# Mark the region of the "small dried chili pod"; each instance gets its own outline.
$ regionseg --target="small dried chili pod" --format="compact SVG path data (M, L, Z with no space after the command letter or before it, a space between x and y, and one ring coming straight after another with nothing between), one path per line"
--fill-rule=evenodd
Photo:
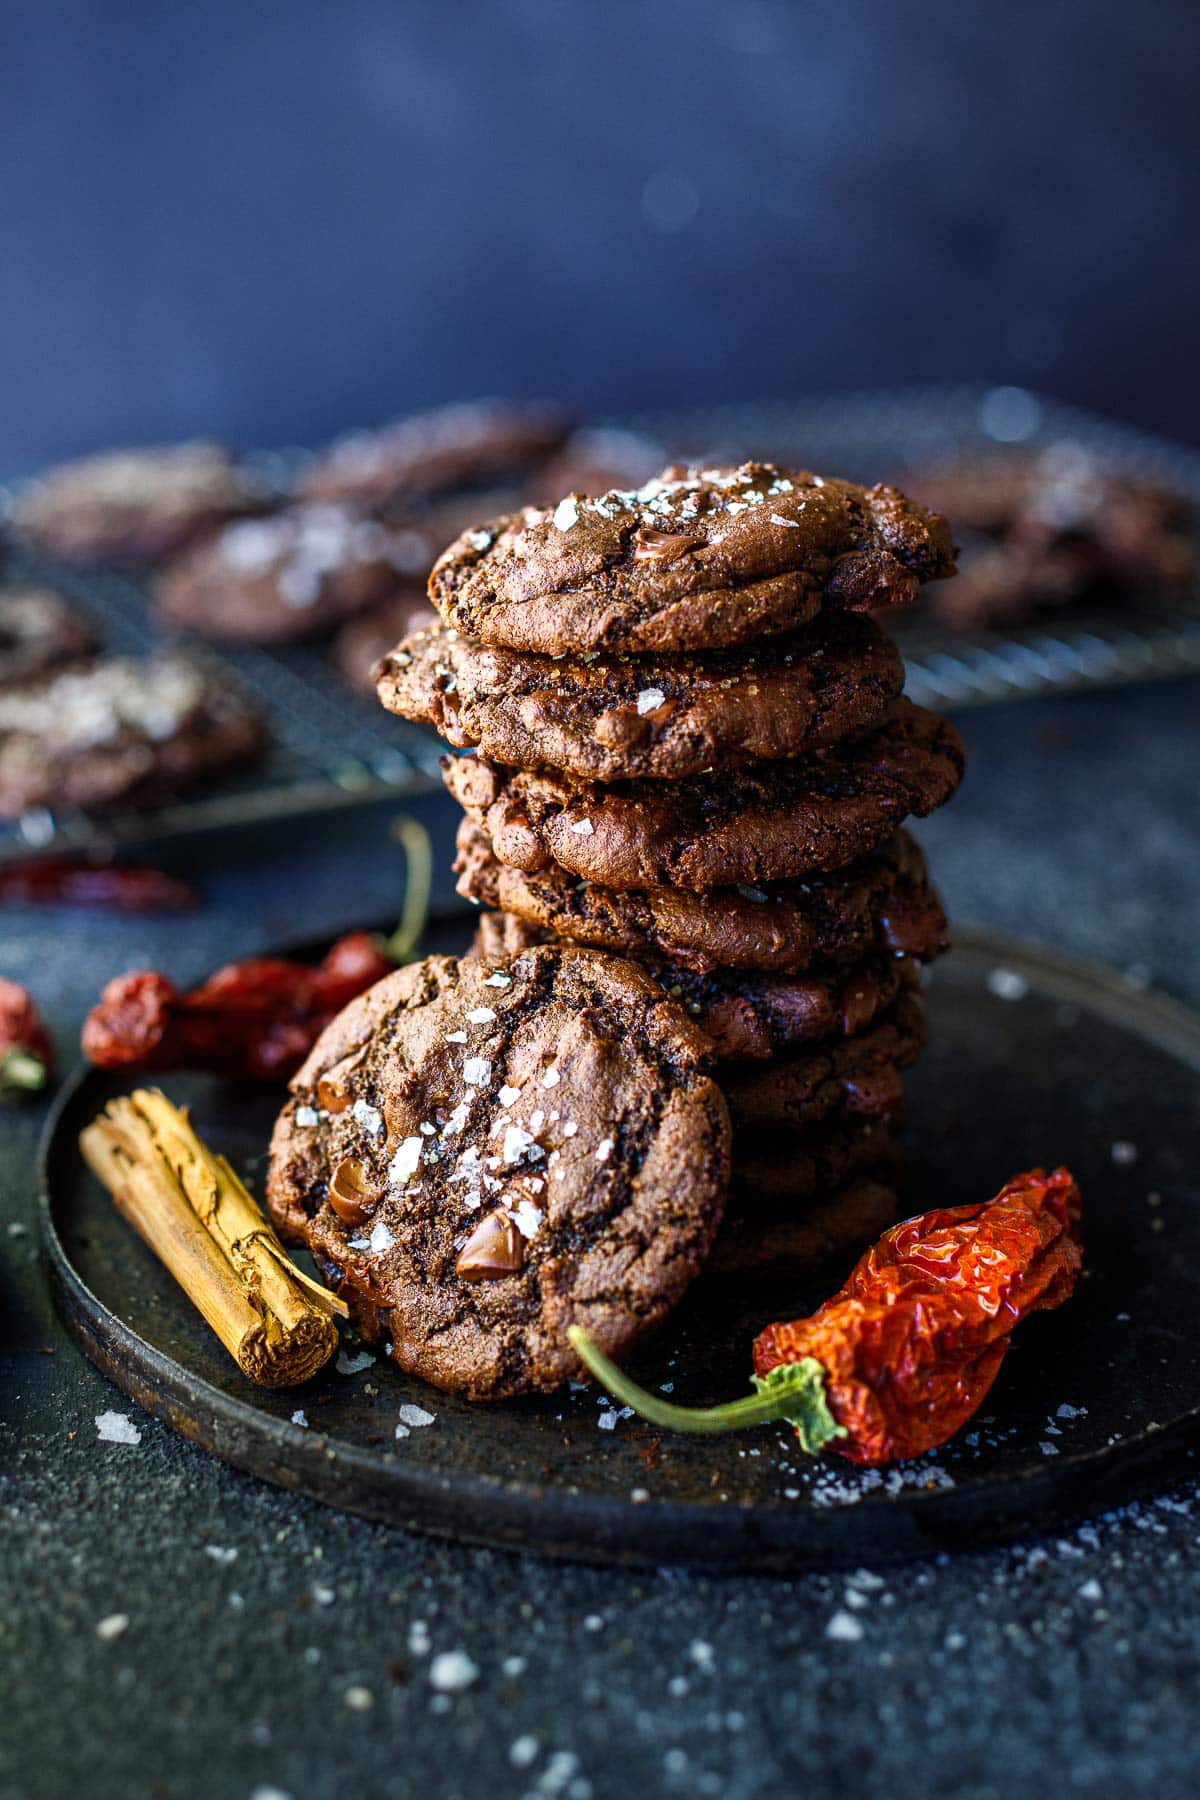
M861 1258L842 1290L807 1319L768 1326L754 1342L756 1396L705 1410L670 1406L630 1381L575 1327L569 1337L580 1358L613 1395L649 1420L670 1430L716 1432L776 1421L793 1423L802 1447L812 1454L828 1447L855 1463L874 1465L906 1460L942 1445L978 1410L999 1370L1015 1327L1029 1313L1058 1306L1072 1293L1083 1259L1077 1232L1081 1211L1080 1191L1068 1169L1018 1175L987 1204L932 1211L894 1226Z
M25 988L10 979L0 977L0 1104L30 1097L45 1088L53 1072L53 1050L50 1038L38 1014L35 1003Z

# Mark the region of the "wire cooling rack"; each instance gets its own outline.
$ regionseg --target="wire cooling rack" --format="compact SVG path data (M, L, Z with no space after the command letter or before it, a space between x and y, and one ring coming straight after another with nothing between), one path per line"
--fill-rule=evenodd
M271 717L272 749L264 762L214 788L154 811L90 818L79 812L35 810L16 823L0 824L0 861L37 850L89 850L159 842L199 832L315 815L366 801L424 792L437 783L440 746L432 734L396 719L343 683L319 644L263 648L239 646L201 652L209 661L229 668ZM1066 437L1126 468L1165 481L1200 502L1200 454L1018 389L969 387L903 390L834 397L791 405L752 405L646 415L622 422L657 438L673 456L773 457L871 482L1004 443L1036 448ZM900 639L908 668L907 692L919 703L952 710L1057 691L1127 683L1200 671L1200 591L1168 599L1131 596L1126 604L1089 612L1074 608L1017 629L970 633L951 631L917 620L905 625ZM106 649L137 653L154 641L144 586L123 574L75 570L14 550L5 568L8 583L45 582L68 594L91 616Z

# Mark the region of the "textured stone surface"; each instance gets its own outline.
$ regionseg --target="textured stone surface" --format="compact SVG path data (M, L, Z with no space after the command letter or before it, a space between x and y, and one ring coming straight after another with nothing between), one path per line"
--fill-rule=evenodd
M1200 1669L1200 1490L1193 1484L1055 1539L900 1568L779 1581L588 1569L411 1539L285 1496L223 1468L138 1411L74 1352L50 1313L31 1235L33 1168L37 1115L3 1116L0 1461L0 1639L6 1700L0 1716L0 1794L117 1796L386 1795L767 1795L795 1792L997 1798L1052 1778L1070 1791L1175 1799L1194 1792L1194 1704ZM918 828L953 917L1094 957L1200 1004L1200 963L1193 937L1200 896L1196 786L1200 690L1194 682L965 715L971 769L959 801ZM148 956L194 977L223 955L387 911L401 873L375 818L348 829L327 824L249 851L205 883L209 906L192 920L114 920L75 913L0 913L0 969L31 970L66 1056L89 998L106 977ZM141 1433L138 1445L101 1441L95 1416L125 1414ZM449 896L450 806L434 801Z

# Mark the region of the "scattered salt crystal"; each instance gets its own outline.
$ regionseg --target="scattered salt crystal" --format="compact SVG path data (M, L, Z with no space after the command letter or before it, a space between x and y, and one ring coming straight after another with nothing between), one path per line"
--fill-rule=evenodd
M485 529L470 530L466 535L466 541L471 548L477 551L484 551L489 548L493 540L493 534Z
M298 1409L291 1414L291 1421L293 1424L303 1428L307 1428L309 1423L305 1413L302 1409Z
M847 1642L859 1642L864 1634L862 1623L848 1611L838 1610L828 1622L825 1632L826 1637L836 1641Z
M1042 1441L1039 1445L1039 1449L1044 1456L1057 1456L1059 1453L1058 1447L1053 1443L1046 1441Z
M564 1137L570 1138L576 1135L578 1131L578 1124L574 1121L567 1121L563 1127L563 1133Z
M510 1764L515 1768L528 1768L537 1758L540 1747L539 1740L531 1734L524 1734L514 1740L509 1749L508 1756Z
M1086 1415L1088 1409L1076 1407L1068 1403L1064 1403L1057 1408L1057 1417L1070 1420Z
M1029 991L1029 984L1025 977L1016 971L1004 968L996 968L990 972L987 981L988 990L996 997L1006 1001L1019 1001L1026 997Z
M398 1416L401 1422L409 1427L422 1427L430 1425L435 1421L437 1415L413 1403L403 1403L398 1410Z
M501 1105L507 1109L520 1097L521 1089L505 1083L499 1090L498 1098Z
M639 715L645 715L655 711L664 704L665 694L660 688L650 687L639 692L637 698L637 711Z
M99 1440L113 1443L134 1446L139 1445L141 1441L141 1431L128 1416L112 1411L108 1411L94 1417Z
M769 522L782 527L793 528L800 529L799 522L775 513L769 514Z
M579 514L577 504L573 496L569 496L558 503L553 514L553 522L556 528L561 531L566 531L574 527L578 521Z
M511 985L513 979L508 975L498 971L487 978L483 985L500 988L505 988Z
M614 1430L618 1420L618 1414L616 1410L610 1408L600 1413L597 1418L597 1425L599 1429L607 1431Z
M1139 1153L1136 1145L1128 1141L1120 1140L1112 1143L1110 1153L1112 1162L1118 1166L1129 1166L1136 1162Z
M469 1086L482 1086L488 1081L491 1075L492 1065L489 1059L481 1057L469 1057L464 1060L463 1073L464 1082Z
M447 1033L446 1041L453 1043L466 1043L468 1040L468 1035L464 1030Z
M602 1163L608 1160L614 1147L612 1138L605 1138L597 1147L595 1154L596 1160Z
M494 1021L497 1017L496 1011L488 1007L480 1007L469 1011L466 1015L468 1022L474 1024L482 1024Z
M335 1364L337 1372L346 1376L351 1376L374 1364L375 1358L372 1354L363 1350L350 1355L343 1350L338 1353Z
M402 1187L410 1180L419 1167L424 1148L424 1141L421 1135L414 1135L405 1138L398 1147L391 1160L389 1171L389 1179L392 1185Z
M509 1125L505 1128L502 1149L502 1156L505 1164L511 1164L521 1161L535 1144L533 1135L518 1125Z
M103 1618L96 1624L95 1631L96 1635L102 1642L110 1642L121 1636L126 1630L130 1622L128 1614L120 1613L114 1613Z
M589 836L594 834L594 828L589 818L584 818L571 823L569 829L573 834Z
M456 1106L447 1119L443 1128L442 1136L447 1137L456 1135L461 1132L467 1121L469 1110L469 1102L463 1101Z
M384 1121L379 1110L360 1099L354 1102L351 1109L351 1116L372 1136L378 1138L384 1135Z
M508 1679L516 1679L525 1672L529 1660L523 1655L509 1655L502 1660L501 1667L502 1672Z
M440 1653L432 1659L429 1672L430 1684L439 1691L449 1693L465 1690L477 1680L479 1673L478 1666L462 1649Z
M522 1199L510 1215L515 1226L526 1240L531 1240L540 1229L543 1221L543 1212L531 1201Z
M310 1590L313 1601L318 1605L324 1607L332 1605L336 1598L336 1591L327 1585L314 1583Z
M1097 1579L1091 1578L1083 1583L1078 1590L1080 1597L1086 1600L1097 1601L1102 1599L1102 1589Z
M714 1653L711 1645L706 1641L699 1639L694 1639L689 1648L689 1655L692 1661L697 1667L706 1672L711 1672L714 1666Z
M307 1105L297 1107L294 1116L296 1125L305 1128L313 1127L319 1124L321 1119L321 1114L319 1110Z
M237 1559L238 1553L237 1548L227 1548L215 1545L206 1545L205 1554L221 1567L229 1566Z
M543 1076L541 1084L543 1088L551 1088L557 1085L560 1080L560 1074L557 1068L552 1067L547 1070Z
M356 1684L346 1688L343 1697L345 1705L352 1711L365 1712L371 1709L374 1704L374 1698L371 1692L363 1686Z

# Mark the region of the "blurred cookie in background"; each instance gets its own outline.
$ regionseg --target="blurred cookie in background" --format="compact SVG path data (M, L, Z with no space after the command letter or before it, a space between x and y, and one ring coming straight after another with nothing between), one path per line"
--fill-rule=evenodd
M491 400L457 404L405 418L375 430L355 432L340 438L314 460L297 484L303 499L346 502L364 510L387 509L412 498L525 475L563 447L571 425L565 413L546 404L520 405Z
M432 552L427 534L415 528L394 529L338 504L310 504L291 507L271 518L238 522L213 535L165 569L154 584L154 605L160 623L210 639L268 644L317 635L423 579Z
M231 519L268 511L276 498L263 481L237 466L226 449L214 443L194 442L171 446L110 452L52 467L23 490L13 508L12 523L17 536L52 555L71 562L134 564L159 562Z
M0 694L0 817L13 818L34 807L97 810L158 804L205 780L258 758L267 742L262 716L223 669L216 670L173 652L143 659L113 656Z
M438 625L438 616L427 599L423 583L396 592L393 597L346 624L339 631L332 645L332 661L346 681L365 696L376 699L376 668L399 642L413 633Z
M91 624L65 597L52 589L37 587L0 589L0 691L72 664L90 653L96 643Z
M1021 623L1045 609L1082 601L1112 604L1133 594L1175 592L1195 578L1199 561L1189 499L1165 485L1136 476L1066 439L1035 452L997 452L906 475L906 489L947 516L961 545L957 576L922 595L924 612L957 629Z

